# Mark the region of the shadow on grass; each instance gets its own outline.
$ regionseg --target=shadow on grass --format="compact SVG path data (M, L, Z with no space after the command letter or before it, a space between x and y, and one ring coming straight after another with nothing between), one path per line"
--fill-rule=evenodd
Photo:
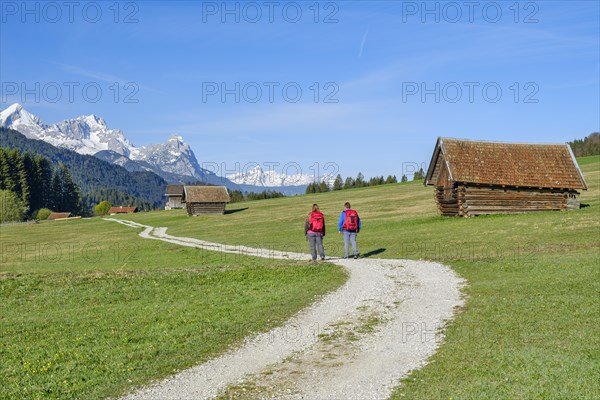
M231 214L247 210L249 208L247 207L243 208L241 208L235 209L225 210L224 214Z
M361 255L361 258L366 258L374 256L382 253L386 251L386 249L384 248L378 248L380 249L373 250L368 252Z

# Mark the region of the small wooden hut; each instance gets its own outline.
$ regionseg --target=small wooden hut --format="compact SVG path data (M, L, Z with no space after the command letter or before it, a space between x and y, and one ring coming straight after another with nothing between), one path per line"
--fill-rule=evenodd
M226 187L222 186L184 186L184 198L188 215L190 216L204 214L223 214L225 211L226 204L230 202L229 194Z
M183 208L184 200L184 185L167 185L165 196L167 197L167 202L165 206L165 210L175 209L179 209Z
M134 213L138 212L138 211L137 207L130 207L118 206L114 206L109 209L108 214L112 215L119 214L123 214Z
M438 138L436 146L424 181L425 185L434 186L434 196L440 214L448 216L459 216L468 217L483 214L505 214L555 210L569 210L579 208L579 190L587 190L587 185L568 144L544 144L510 143L442 138Z
M71 217L71 213L69 212L52 212L48 215L47 219L50 220L59 220L66 219Z

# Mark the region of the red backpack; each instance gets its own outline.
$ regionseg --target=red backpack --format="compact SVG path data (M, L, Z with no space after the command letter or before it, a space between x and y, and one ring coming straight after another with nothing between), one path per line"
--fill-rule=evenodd
M310 224L309 226L311 231L318 233L322 233L324 230L324 217L323 213L317 211L312 213L311 212L310 220Z
M342 228L348 231L357 231L358 229L358 215L356 211L351 209L347 209L346 211L345 209L345 221Z

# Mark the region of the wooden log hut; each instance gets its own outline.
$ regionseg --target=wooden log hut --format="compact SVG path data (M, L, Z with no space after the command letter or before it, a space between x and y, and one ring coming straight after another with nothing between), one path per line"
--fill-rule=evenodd
M425 185L434 187L434 195L438 210L441 215L467 217L484 214L507 214L554 210L564 211L580 208L579 190L587 190L587 185L568 144L547 144L513 143L467 140L439 137L424 181Z
M226 204L230 202L229 194L226 187L222 186L184 186L184 198L188 215L189 216L204 214L223 214L225 211Z
M167 198L167 202L165 206L165 210L175 209L179 209L183 208L184 202L184 185L167 185L165 195Z

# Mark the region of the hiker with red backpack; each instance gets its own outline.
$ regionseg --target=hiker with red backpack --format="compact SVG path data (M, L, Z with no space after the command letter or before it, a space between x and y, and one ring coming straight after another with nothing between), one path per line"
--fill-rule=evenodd
M340 234L343 234L344 242L344 258L349 258L349 245L351 241L354 255L354 259L357 259L359 255L358 248L356 242L356 237L361 228L361 222L357 212L351 208L350 202L346 202L344 205L345 209L341 214L338 224L338 230Z
M305 235L309 241L312 259L313 261L317 261L317 247L321 260L325 259L323 244L323 238L325 235L325 221L323 213L320 212L317 204L313 204L312 209L307 218L305 224Z

